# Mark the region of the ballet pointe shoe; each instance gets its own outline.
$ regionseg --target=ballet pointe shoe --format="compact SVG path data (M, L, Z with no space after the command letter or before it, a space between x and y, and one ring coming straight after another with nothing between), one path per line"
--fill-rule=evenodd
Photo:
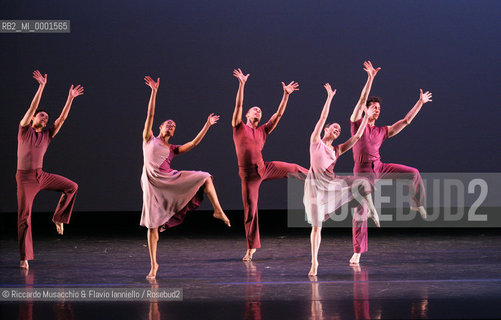
M64 224L61 222L54 222L55 226L56 226L56 230L59 235L63 235L64 229Z
M256 249L247 249L247 251L245 255L242 259L244 261L251 261L253 257L253 255L256 251Z
M427 216L427 212L425 208L423 207L425 206L420 206L418 207L411 207L411 210L414 211L418 211L420 214L422 218L426 220Z
M20 263L19 267L22 269L29 270L29 265L28 260L21 260Z

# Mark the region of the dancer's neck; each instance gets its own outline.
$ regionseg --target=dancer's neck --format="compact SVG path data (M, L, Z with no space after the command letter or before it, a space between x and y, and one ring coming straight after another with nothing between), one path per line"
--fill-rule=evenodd
M164 144L169 145L169 142L168 142L171 136L166 135L164 136L163 136L160 134L156 137L161 140Z
M330 148L333 148L332 143L333 143L333 139L329 139L325 138L321 140L324 142L323 143Z
M259 121L257 120L251 121L253 120L248 119L246 123L246 125L252 128L257 128Z
M39 133L43 131L44 127L42 126L37 126L31 125L35 132Z

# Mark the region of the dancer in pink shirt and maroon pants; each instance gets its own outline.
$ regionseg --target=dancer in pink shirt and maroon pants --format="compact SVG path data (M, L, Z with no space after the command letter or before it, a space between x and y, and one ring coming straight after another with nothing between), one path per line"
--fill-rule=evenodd
M83 94L83 87L71 85L66 103L59 117L50 129L46 129L49 117L46 111L37 110L47 81L47 75L42 76L38 70L32 74L40 85L28 110L20 122L18 134L18 155L16 179L17 183L18 215L18 237L20 252L20 268L29 269L28 260L34 260L31 224L31 214L33 201L37 193L42 190L58 191L63 193L60 199L52 219L56 226L57 232L62 235L64 222L68 225L73 208L78 187L76 183L64 177L42 171L43 158L52 139L56 136L69 113L74 98Z
M247 251L242 260L250 261L256 249L261 247L258 220L258 206L259 188L262 181L276 179L285 178L290 175L300 179L304 180L308 170L296 164L276 161L264 162L262 155L262 150L267 137L276 127L285 110L290 94L298 89L298 83L292 82L286 85L282 82L284 92L282 100L276 113L274 113L267 123L258 127L262 114L261 108L255 106L250 108L246 114L247 122L242 123L242 116L244 89L249 74L244 75L240 69L233 71L233 75L239 80L239 88L237 93L235 107L232 120L233 132L233 138L238 159L239 173L241 179L242 195L244 210L245 228L247 243Z
M358 129L362 122L362 116L365 105L370 110L372 114L361 138L353 147L354 165L354 174L366 176L373 182L378 179L403 179L412 181L410 186L411 204L411 210L418 211L424 219L426 216L426 211L424 206L425 190L421 177L417 169L403 165L390 163L385 163L381 162L379 151L380 147L385 140L394 136L411 123L424 104L431 101L432 95L429 91L424 93L420 88L420 97L414 106L407 114L404 118L390 126L378 127L374 125L379 116L381 108L380 104L381 100L376 97L369 97L365 104L361 98L355 108L350 118L351 124L351 133L354 134ZM352 232L354 254L350 260L350 264L358 264L360 260L360 255L368 250L367 241L367 208L360 205L356 209L353 219ZM380 68L375 69L371 67L367 69L368 77L367 83L369 87Z

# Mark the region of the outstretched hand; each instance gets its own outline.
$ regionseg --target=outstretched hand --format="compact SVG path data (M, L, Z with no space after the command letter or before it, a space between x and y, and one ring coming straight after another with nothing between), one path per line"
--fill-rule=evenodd
M248 74L244 75L240 68L233 70L233 75L238 79L240 83L245 83L247 80L250 74Z
M423 104L429 102L431 102L432 94L431 92L427 91L424 94L422 89L420 89L420 100Z
M46 73L43 77L42 74L37 70L36 69L33 73L33 78L37 80L37 82L41 85L45 85L47 82L47 75Z
M292 92L300 90L299 89L299 84L296 82L292 81L287 85L286 86L284 82L282 82L282 84L284 92L285 93L290 95Z
M367 73L369 77L374 78L381 68L382 67L374 68L373 66L371 62L372 61L366 61L363 63L364 67L363 69L367 72Z
M207 124L210 126L212 126L212 125L216 124L220 117L219 115L214 115L214 113L212 113L208 116L207 120Z
M78 96L83 94L84 93L84 89L81 85L77 85L75 88L72 84L69 91L69 96L72 98L74 98Z
M160 78L157 78L157 82L155 82L151 77L147 76L146 75L144 79L146 84L147 85L153 90L158 90L160 82Z
M324 88L325 88L329 97L333 97L336 93L337 89L332 90L331 85L329 83L325 83L327 84L324 84Z

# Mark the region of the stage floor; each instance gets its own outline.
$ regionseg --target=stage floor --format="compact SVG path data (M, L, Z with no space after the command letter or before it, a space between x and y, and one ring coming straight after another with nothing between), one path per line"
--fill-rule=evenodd
M0 287L12 289L28 287L45 288L183 288L183 301L156 301L112 302L108 301L2 302L0 306L2 319L196 319L325 319L490 318L501 318L501 237L492 232L485 234L412 234L399 233L381 234L368 240L370 252L362 255L360 267L350 267L348 261L351 255L351 238L336 235L336 229L325 229L323 233L322 245L320 249L318 278L308 279L310 255L309 239L306 233L262 238L263 248L257 251L253 262L245 263L241 261L245 248L245 240L240 236L185 236L161 234L158 247L160 267L155 284L144 279L150 268L146 238L132 237L43 236L35 239L35 260L31 262L29 273L18 269L17 241L10 239L0 239Z

